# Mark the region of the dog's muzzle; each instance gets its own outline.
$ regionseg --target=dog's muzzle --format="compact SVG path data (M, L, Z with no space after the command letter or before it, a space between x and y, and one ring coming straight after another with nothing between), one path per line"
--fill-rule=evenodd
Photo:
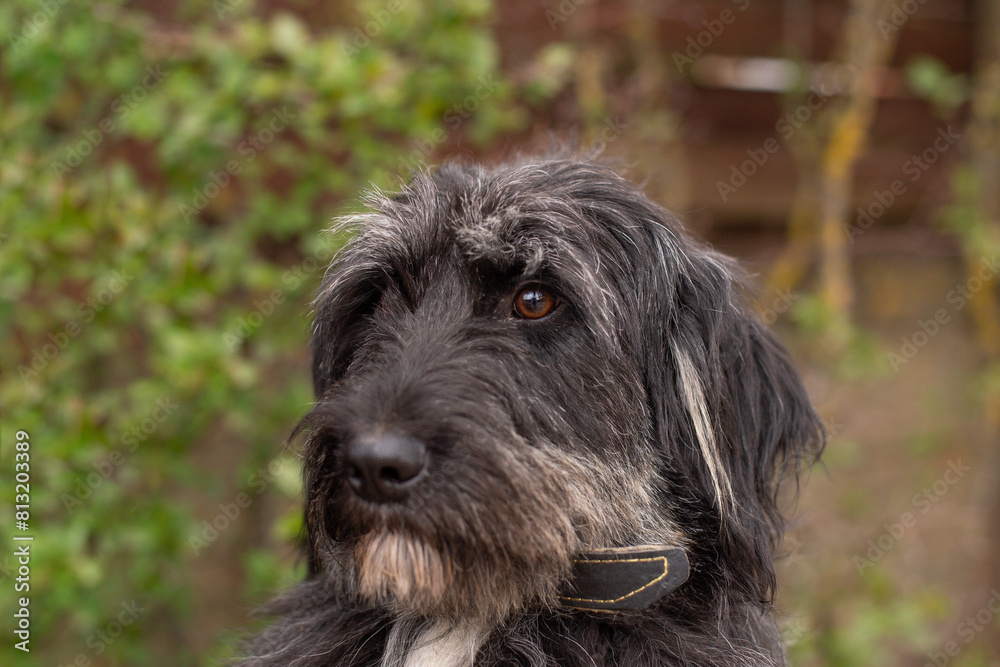
M558 597L559 606L591 612L609 612L645 609L676 589L687 580L689 573L688 560L683 548L674 546L645 545L632 547L600 549L583 552L574 557L571 578ZM406 500L425 472L428 455L426 447L419 439L393 432L359 435L347 441L344 452L344 462L348 485L354 494L367 501L375 503L396 503Z

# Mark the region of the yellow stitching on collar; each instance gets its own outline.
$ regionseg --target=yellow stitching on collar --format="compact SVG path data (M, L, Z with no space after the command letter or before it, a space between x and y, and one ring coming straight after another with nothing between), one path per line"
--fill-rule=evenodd
M575 559L574 562L583 563L620 563L661 561L663 565L663 573L651 581L641 587L626 594L618 598L609 600L601 599L573 598L573 597L560 596L556 599L577 602L584 602L608 604L614 604L634 595L657 583L666 577L668 573L668 563L667 558L663 556L656 557L624 560L597 560Z

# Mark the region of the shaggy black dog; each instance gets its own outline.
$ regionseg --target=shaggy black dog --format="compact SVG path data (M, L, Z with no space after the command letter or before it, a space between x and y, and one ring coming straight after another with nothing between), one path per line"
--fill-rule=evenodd
M699 665L752 666L786 664L770 607L776 584L772 557L784 531L777 505L778 484L820 453L824 432L787 353L745 304L738 271L730 260L687 237L677 220L612 171L584 160L555 159L490 168L449 165L417 178L398 196L371 195L371 212L345 221L357 233L332 264L315 304L313 381L318 402L303 421L310 577L271 606L277 621L247 645L244 665L443 667L495 665Z

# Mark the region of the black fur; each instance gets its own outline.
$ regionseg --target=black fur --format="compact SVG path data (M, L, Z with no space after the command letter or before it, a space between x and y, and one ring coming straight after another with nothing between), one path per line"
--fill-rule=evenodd
M777 504L778 485L820 454L823 429L786 352L745 303L741 275L732 262L685 235L681 223L612 171L584 160L554 159L488 169L447 164L432 175L420 175L399 196L371 198L373 212L347 221L358 233L333 263L316 302L313 341L316 406L304 420L309 579L270 606L278 620L247 645L245 665L401 665L429 626L472 628L474 665L783 665L785 656L769 608L776 588L773 557L784 530ZM572 553L583 549L655 543L684 545L693 568L690 580L660 603L642 612L603 614L558 609L554 594L567 579ZM359 499L345 482L344 443L385 430L418 439L428 448L428 467L410 496L398 503L378 504ZM542 285L560 299L557 309L540 320L521 320L512 313L513 296L525 285Z

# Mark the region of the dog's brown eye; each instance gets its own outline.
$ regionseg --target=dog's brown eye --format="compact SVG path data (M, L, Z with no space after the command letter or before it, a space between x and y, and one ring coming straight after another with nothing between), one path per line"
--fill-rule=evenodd
M521 290L516 296L514 305L516 313L521 317L527 319L538 319L550 314L557 304L556 298L542 287L532 286Z

